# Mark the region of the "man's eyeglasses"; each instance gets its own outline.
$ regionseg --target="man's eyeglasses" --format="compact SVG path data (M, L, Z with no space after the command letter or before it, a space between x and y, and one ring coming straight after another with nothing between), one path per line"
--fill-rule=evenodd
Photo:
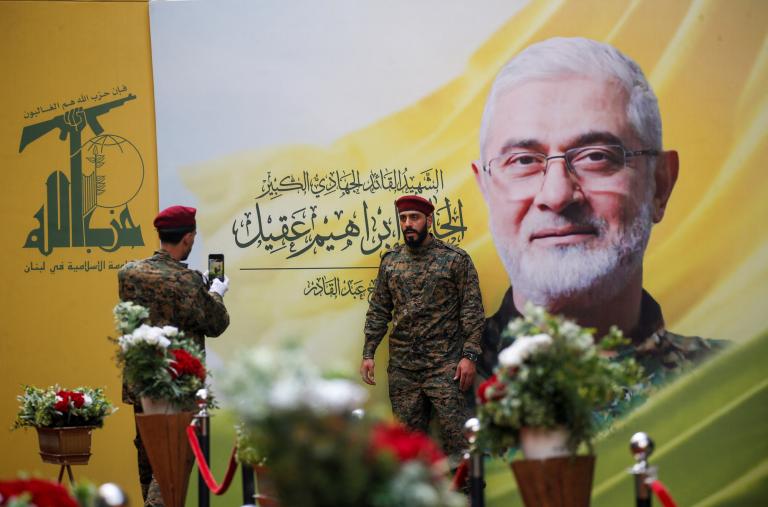
M638 156L655 156L659 154L658 150L649 149L630 151L619 145L600 145L571 148L560 155L547 156L541 153L528 151L510 153L491 159L484 169L493 177L508 180L520 180L546 174L550 161L556 159L564 159L567 170L581 179L594 178L613 174L626 166L628 159Z

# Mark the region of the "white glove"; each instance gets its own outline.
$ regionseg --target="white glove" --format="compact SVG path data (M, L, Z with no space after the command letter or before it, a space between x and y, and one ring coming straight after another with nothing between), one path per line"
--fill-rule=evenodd
M229 279L225 274L223 282L217 278L213 278L209 292L213 292L219 294L222 298L229 289Z

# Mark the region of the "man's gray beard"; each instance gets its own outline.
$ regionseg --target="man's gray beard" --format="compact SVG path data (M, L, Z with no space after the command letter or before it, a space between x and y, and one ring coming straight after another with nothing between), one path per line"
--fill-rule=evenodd
M651 202L645 201L633 221L620 232L620 237L606 248L595 249L583 244L559 246L535 252L525 251L516 256L511 245L500 244L500 236L492 221L491 230L495 244L516 293L522 294L533 303L548 308L553 304L565 300L579 300L588 297L590 304L599 304L612 298L624 288L632 275L642 264L643 255L648 242L652 226L651 215ZM590 217L578 223L587 223L596 228L600 235L607 234L607 225L604 219ZM559 224L548 225L564 225L572 222L562 219ZM522 234L526 239L530 234Z

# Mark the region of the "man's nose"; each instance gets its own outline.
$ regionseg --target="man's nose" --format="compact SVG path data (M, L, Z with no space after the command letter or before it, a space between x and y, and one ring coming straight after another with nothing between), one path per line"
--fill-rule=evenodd
M559 213L575 202L583 200L584 196L576 177L568 168L564 159L554 159L549 161L547 169L544 174L542 184L534 200L534 204L540 209Z

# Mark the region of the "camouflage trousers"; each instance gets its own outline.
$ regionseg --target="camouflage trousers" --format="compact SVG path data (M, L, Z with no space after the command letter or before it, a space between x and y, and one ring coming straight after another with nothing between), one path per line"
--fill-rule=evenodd
M456 466L467 446L467 442L463 435L464 422L472 415L466 404L466 394L459 390L459 382L454 380L457 363L451 363L444 366L423 370L409 370L388 366L388 374L389 394L394 416L401 422L411 429L428 433L431 421L436 420L438 426L441 445L452 466Z
M159 486L153 475L152 469L137 426L136 429L136 436L134 440L134 444L137 450L138 469L141 489L145 507L164 507L164 505ZM140 404L134 404L134 414L142 413L142 409Z

